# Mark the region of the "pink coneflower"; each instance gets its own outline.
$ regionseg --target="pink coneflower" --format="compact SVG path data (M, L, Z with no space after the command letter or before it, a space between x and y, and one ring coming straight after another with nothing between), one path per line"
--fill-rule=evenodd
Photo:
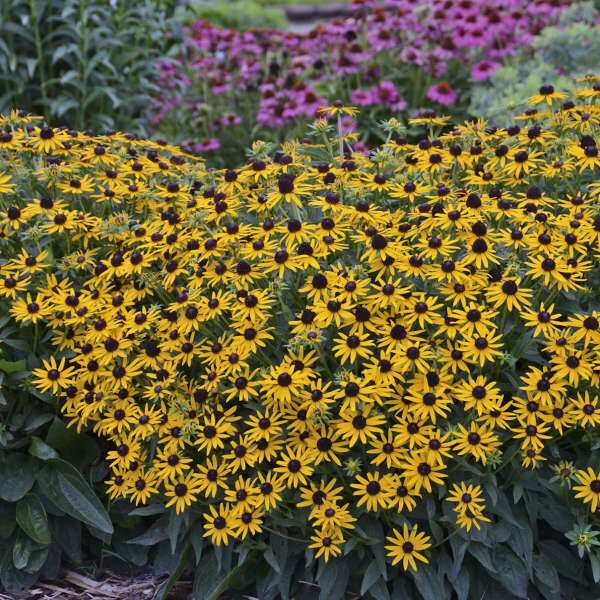
M449 105L454 103L457 99L457 95L448 82L443 81L430 87L428 90L426 95L429 99L444 105Z
M369 156L370 152L369 153L369 148L361 141L359 141L354 144L353 148L354 152L358 152L364 154L365 156Z
M360 106L365 106L373 104L373 93L369 90L365 90L357 89L352 91L351 96L351 100L353 105Z
M343 135L347 135L354 130L355 130L357 125L353 118L349 116L345 116L341 118L342 131Z
M477 81L482 81L486 79L490 76L501 67L501 64L497 62L485 61L481 61L473 66L471 73L471 78Z
M201 153L219 149L220 145L219 141L215 138L208 138L196 143L192 143L188 146L196 153Z
M394 84L388 81L383 81L372 90L375 102L382 104L396 111L404 110L406 108L407 104L403 97L398 92Z

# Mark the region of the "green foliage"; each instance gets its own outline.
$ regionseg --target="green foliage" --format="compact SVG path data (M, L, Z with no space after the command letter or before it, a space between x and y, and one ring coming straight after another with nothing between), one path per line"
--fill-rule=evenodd
M541 34L535 38L531 49L522 49L519 54L509 59L486 81L474 85L469 109L472 114L486 114L487 118L497 126L505 126L515 115L523 112L524 104L528 97L537 94L539 87L551 81L557 90L567 89L571 87L573 77L585 75L597 69L600 52L600 28L594 24L597 12L592 1L576 3L561 15L558 26L545 28Z
M177 0L142 0L138 2L94 0L6 0L0 10L0 112L16 106L74 126L98 129L117 128L143 133L147 132L147 115L151 100L157 89L154 83L156 63L164 57L179 38L178 25L173 16Z
M253 28L278 28L285 29L288 24L284 13L281 9L271 6L267 3L254 0L236 0L232 1L222 0L213 1L212 0L195 2L191 5L185 19L187 23L202 17L216 26L227 28L233 28L239 30L245 30Z

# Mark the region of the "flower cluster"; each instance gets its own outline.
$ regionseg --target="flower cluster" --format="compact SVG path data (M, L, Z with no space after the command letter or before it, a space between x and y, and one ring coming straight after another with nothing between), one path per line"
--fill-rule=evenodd
M205 142L190 142L190 148L200 152L215 149L216 134L222 143L231 136L232 126L242 119L244 129L256 131L256 125L267 131L311 119L327 98L338 97L361 106L372 105L383 114L406 109L422 108L426 105L448 105L457 102L457 93L443 77L462 86L470 76L475 82L485 79L500 67L502 58L515 53L516 47L529 44L545 25L553 22L570 3L566 1L479 1L437 0L426 3L403 0L383 3L371 0L353 3L354 17L317 27L309 34L296 34L274 30L254 30L247 32L220 29L205 21L194 22L188 27L184 55L178 61L161 63L159 85L164 92L154 101L153 118L156 123L174 118L181 111L186 124L195 123L197 135L206 137ZM364 123L362 129L367 137L371 123Z
M0 295L16 321L39 334L50 330L55 350L32 374L38 391L60 395L64 416L76 429L93 431L110 442L107 494L139 505L154 497L176 511L201 510L207 536L217 545L259 534L275 514L292 515L311 530L309 547L326 560L339 554L361 515L377 512L389 526L386 549L393 562L414 568L432 545L429 536L408 523L416 504L427 501L438 507L438 523L467 532L490 523L494 501L484 493L483 480L500 476L505 465L559 477L595 510L600 496L600 476L588 462L578 471L564 466L597 439L600 342L600 319L591 290L597 290L600 181L598 79L586 78L569 99L547 84L530 101L532 108L509 129L490 129L483 120L445 128L443 117L424 118L431 135L414 144L393 135L371 157L352 152L331 126L315 127L311 143L287 143L271 157L256 143L252 158L241 168L215 171L177 148L116 133L104 136L40 126L23 112L3 118L0 139L1 244ZM324 110L340 117L356 111L338 103Z

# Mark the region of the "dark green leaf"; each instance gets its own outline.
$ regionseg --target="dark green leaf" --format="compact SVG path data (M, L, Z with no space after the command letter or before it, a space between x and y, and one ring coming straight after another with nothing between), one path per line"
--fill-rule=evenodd
M152 546L163 540L169 539L169 527L170 517L168 514L163 516L153 523L146 532L126 542L132 544L139 544L145 546Z
M36 548L31 551L29 559L26 566L26 570L30 572L38 572L43 566L49 554L50 546L48 545L40 548Z
M16 520L21 529L33 540L40 544L46 545L50 543L51 539L46 513L38 497L34 494L28 493L24 498L19 501L16 508Z
M551 562L558 571L561 574L574 580L580 579L582 575L583 565L583 561L578 560L575 554L571 552L558 542L554 540L543 540L539 542L539 547L542 552Z
M14 503L7 503L0 501L0 539L4 539L9 538L16 526L15 511L15 507Z
M25 535L25 533L19 530L12 550L12 556L14 567L19 570L24 570L27 564L33 549L31 540Z
M23 593L33 584L37 577L37 573L28 573L25 571L16 569L13 563L12 554L12 549L9 545L6 550L0 566L0 581L8 593L18 595Z
M24 371L26 370L26 361L22 360L11 362L4 359L0 359L0 370L1 370L8 374Z
M319 600L340 600L344 597L349 575L348 565L346 561L334 560L330 559L327 563L321 562L322 566L318 580L320 587Z
M467 600L469 594L470 584L470 577L469 572L466 568L462 568L452 583L454 589L457 595L458 600Z
M387 585L383 578L379 577L375 583L370 587L368 594L375 600L390 600L390 595L388 590Z
M113 527L110 519L104 507L97 497L78 471L71 465L61 459L49 459L37 478L38 482L45 495L59 508L73 517L107 534L113 534Z
M376 560L372 560L367 568L364 573L361 585L360 594L364 595L379 578L380 576L380 572Z
M496 546L494 557L494 562L496 569L496 573L494 576L508 591L518 598L528 599L527 593L528 579L527 570L524 564L514 553L503 545Z
M381 574L386 581L387 579L387 569L385 557L384 542L384 537L385 537L382 525L375 517L369 515L360 520L361 526L368 536L375 541L371 546L371 548L377 562Z
M441 600L446 597L446 593L444 589L443 579L428 565L419 564L417 572L413 576L417 587L424 600Z
M480 543L472 543L468 545L467 551L475 558L489 571L493 573L495 570L489 551L487 547Z
M67 428L60 420L55 419L49 428L45 442L60 453L61 457L76 467L81 472L85 470L89 465L97 461L100 457L100 451L97 444L88 435L77 433L75 430Z
M551 591L556 594L560 594L560 582L557 570L549 559L549 558L543 555L537 554L533 556L533 568L536 578Z
M194 600L216 600L227 588L229 582L234 576L237 571L238 567L236 567L230 572L223 575L219 574L217 561L214 552L210 551L202 560L196 569L194 579L193 594Z
M199 519L194 522L190 531L190 537L193 547L197 566L202 556L202 551L204 543L204 539L203 535L204 531L201 521ZM241 564L242 560L237 564Z
M24 454L18 453L12 453L8 456L0 460L0 498L9 502L15 502L23 497L31 488L34 482L35 476L35 469L36 463L35 459Z
M29 454L38 458L42 460L47 460L53 458L59 458L58 453L50 446L43 441L39 437L33 436L30 438L29 449Z

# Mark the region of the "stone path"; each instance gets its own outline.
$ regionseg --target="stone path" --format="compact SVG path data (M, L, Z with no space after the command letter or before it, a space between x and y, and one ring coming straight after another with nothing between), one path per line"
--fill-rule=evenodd
M295 33L306 33L310 31L319 23L332 21L337 18L343 18L351 16L353 12L346 3L331 3L316 5L305 4L293 5L285 5L280 7L286 14L288 21L288 30Z

